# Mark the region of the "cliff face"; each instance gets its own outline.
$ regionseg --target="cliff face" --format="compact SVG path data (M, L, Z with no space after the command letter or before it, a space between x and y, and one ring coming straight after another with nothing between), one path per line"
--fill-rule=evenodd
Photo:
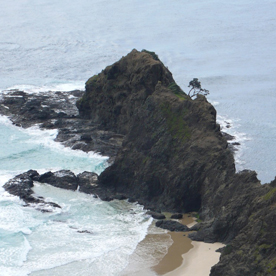
M232 155L227 148L227 143L219 131L219 127L216 123L216 112L212 105L208 103L204 97L199 97L193 101L176 85L169 70L158 60L153 59L150 54L134 50L118 62L108 67L97 76L92 77L86 84L86 92L78 104L81 115L98 123L106 130L111 130L126 135L122 148L119 152L114 163L101 174L99 180L103 185L112 186L116 191L133 197L146 206L164 210L187 211L199 210L201 206L203 185L206 180L217 183L234 173L234 164Z
M199 211L202 222L195 227L196 232L190 236L194 239L210 242L219 241L225 242L229 245L223 250L220 261L211 271L211 276L232 275L275 275L276 269L276 198L275 181L268 185L261 185L254 171L244 171L236 174L233 156L216 122L216 110L202 95L193 101L178 87L168 69L154 56L149 53L133 50L132 52L87 81L85 94L77 104L82 118L89 119L103 131L111 131L124 136L123 142L113 164L98 177L101 185L111 188L118 193L124 194L151 209L182 212Z

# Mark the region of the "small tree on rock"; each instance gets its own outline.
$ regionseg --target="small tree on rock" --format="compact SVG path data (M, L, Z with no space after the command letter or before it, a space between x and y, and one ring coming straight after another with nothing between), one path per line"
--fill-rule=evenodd
M209 94L209 90L205 89L202 89L201 84L198 80L198 78L195 78L189 82L189 86L187 87L191 87L190 92L189 90L188 96L190 96L192 98L200 94L205 96Z

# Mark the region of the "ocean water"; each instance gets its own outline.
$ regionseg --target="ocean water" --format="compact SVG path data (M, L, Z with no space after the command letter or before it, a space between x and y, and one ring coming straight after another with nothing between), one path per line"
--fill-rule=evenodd
M59 204L62 208L52 208L50 213L43 213L37 210L35 205L26 207L20 199L5 192L2 187L5 182L12 177L31 168L36 169L41 173L50 170L69 169L77 173L84 171L93 171L100 173L107 165L107 158L94 153L85 153L68 149L53 141L56 135L55 131L42 131L35 127L25 130L15 126L5 117L0 117L0 157L0 271L0 275L7 276L40 276L53 275L57 276L74 275L121 275L126 268L132 272L136 270L135 266L128 268L129 260L139 243L149 231L152 220L145 212L143 206L125 201L104 202L84 193L64 190L36 182L33 189L36 194L44 197L46 201L51 201ZM167 247L171 241L169 237L164 244L157 245L162 253L166 253ZM148 262L148 269L158 261L153 259ZM150 232L163 233L163 230L157 230L153 228ZM148 275L155 275L149 270ZM145 247L144 254L149 250Z
M236 137L236 141L241 143L235 156L237 170L255 169L262 183L270 182L276 176L276 126L275 119L276 93L276 18L276 0L235 0L231 1L205 0L146 1L136 0L129 1L81 0L77 1L59 0L16 0L6 1L0 0L0 91L17 88L30 92L83 89L85 81L135 48L139 50L146 49L156 52L172 73L177 83L186 91L189 81L195 77L199 78L203 87L211 91L208 97L218 111L218 120L224 130ZM142 206L125 202L104 203L87 195L76 192L64 191L36 183L35 192L60 204L63 208L48 214L39 212L32 207L22 207L22 202L0 189L0 275L121 275L138 273L142 263L147 268L154 264L155 259L145 261L140 253L133 259L133 252L148 231L155 231L150 228L151 219L145 216ZM106 158L93 153L88 154L68 149L53 141L56 131L42 131L35 127L25 130L12 126L7 118L0 116L0 187L12 176L33 168L40 172L62 169L72 169L76 174L85 170L100 172L106 167ZM170 240L166 244L155 246L165 253ZM136 265L128 267L129 262Z

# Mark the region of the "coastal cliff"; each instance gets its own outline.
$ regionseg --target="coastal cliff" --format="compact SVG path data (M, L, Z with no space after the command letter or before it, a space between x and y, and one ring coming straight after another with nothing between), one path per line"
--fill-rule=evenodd
M213 267L210 276L225 275L275 275L276 263L276 235L274 222L276 218L276 183L261 185L254 171L243 171L236 174L233 155L216 121L216 109L200 94L194 101L186 95L174 81L171 73L153 53L145 51L139 52L134 50L128 55L88 80L86 84L86 91L77 104L81 117L90 120L104 130L124 135L123 143L113 163L99 177L100 184L136 200L148 208L164 211L176 211L180 212L199 211L201 222L193 229L198 231L190 235L192 239L210 242L220 241L229 244L223 249L220 262Z
M0 113L7 116L18 126L27 127L38 124L41 128L58 129L57 141L68 147L85 151L96 151L109 156L110 165L98 176L88 171L76 176L69 171L49 172L39 176L34 170L24 173L7 182L4 188L12 194L19 196L26 204L37 202L43 205L40 210L47 212L49 207L61 208L60 206L36 197L32 191L33 181L46 182L55 186L93 194L104 200L121 199L129 198L142 204L153 211L163 211L182 212L198 211L200 222L193 227L190 238L197 241L214 242L218 241L227 244L222 250L220 262L212 268L210 276L261 276L276 275L276 179L269 184L261 185L255 172L247 170L236 173L232 147L216 122L216 111L203 95L199 95L193 100L176 84L171 73L154 53L146 51L141 52L134 50L87 81L85 91L58 92L31 94L16 90L3 94L0 100Z
M170 72L159 60L153 58L149 53L133 50L130 54L87 81L85 94L77 104L81 116L101 125L104 130L111 130L125 135L122 147L119 151L113 164L102 173L99 178L101 184L114 188L119 192L135 198L142 204L150 208L182 212L195 211L201 208L203 194L207 181L215 185L234 174L234 161L231 151L227 149L227 142L221 133L216 122L216 112L213 106L201 95L195 101L185 94L174 81Z

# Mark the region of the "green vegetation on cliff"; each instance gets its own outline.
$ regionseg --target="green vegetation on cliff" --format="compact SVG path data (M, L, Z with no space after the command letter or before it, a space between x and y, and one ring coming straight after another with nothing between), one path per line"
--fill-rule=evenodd
M187 99L187 96L181 88L174 82L173 82L171 83L170 83L168 87L179 99L183 100Z
M150 54L154 60L159 61L160 61L158 56L155 52L146 50L147 49L144 49L140 52L144 52Z
M179 143L180 142L183 143L188 139L191 137L191 132L187 124L184 119L185 115L187 112L184 110L177 111L173 112L172 107L169 102L164 102L166 103L162 103L161 108L162 111L164 116L165 116L168 128L169 131L173 138L177 139Z
M95 87L98 77L98 75L95 75L93 76L86 81L85 85L88 86L94 85Z

